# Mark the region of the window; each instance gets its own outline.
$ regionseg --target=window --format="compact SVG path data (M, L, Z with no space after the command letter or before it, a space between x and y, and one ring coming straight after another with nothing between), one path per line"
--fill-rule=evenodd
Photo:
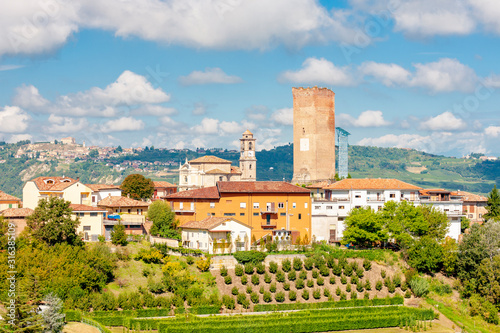
M246 202L240 202L240 208L244 209L245 207L246 209Z
M203 234L206 234L206 230L205 231L204 229Z
M219 181L223 181L223 176L219 176Z
M211 216L215 216L215 213L211 213Z
M224 213L224 216L234 216L237 214L233 213Z
M340 204L339 209L345 209L345 206L341 205Z
M298 217L299 221L301 218L301 214L299 212Z
M257 216L260 214L257 212L255 212L254 211L253 216Z
M215 208L215 202L210 202L210 208Z
M194 211L194 202L191 202L190 205L190 210L193 211Z
M344 221L345 218L344 217L340 217L339 216L338 221Z
M96 212L91 212L90 215L91 217L95 217L99 214Z
M360 206L355 206L355 208L359 209L360 208L362 207Z
M286 216L286 213L282 212L281 214L280 212L280 216Z
M12 208L12 204L9 204L9 208Z
M479 218L482 218L482 214L479 214Z
M473 214L468 214L468 218L473 218Z
M183 202L180 202L179 205L179 209L181 209L182 211L183 207Z
M226 200L227 205L228 204L231 204L232 202L232 200Z
M283 209L284 207L284 203L283 202L279 202L278 204L278 208Z
M308 209L306 208L308 208L308 204L306 201L304 204L304 208Z
M211 216L211 213L207 213L207 216Z
M83 230L86 231L90 231L91 230L91 226L83 226Z
M92 196L92 202L95 203L96 201L96 196Z
M253 204L253 208L255 209L259 209L259 203L258 202L254 202Z
M319 210L321 209L321 206L314 206L314 209Z
M252 164L249 164L249 168L251 171L252 168Z
M245 216L245 213L240 213L240 216Z
M297 203L293 202L292 207L295 208L296 208L296 204Z
M326 206L326 209L329 210L333 209L333 206L329 205L331 206Z
M131 209L128 209L128 213L130 214L131 213Z
M360 194L356 194L355 197L356 198L361 198L361 195Z
M391 198L395 198L395 193L390 193L389 196Z

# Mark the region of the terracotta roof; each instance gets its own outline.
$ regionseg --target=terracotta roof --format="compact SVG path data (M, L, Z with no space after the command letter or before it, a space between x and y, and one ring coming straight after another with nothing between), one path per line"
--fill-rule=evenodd
M18 198L13 196L6 193L2 191L0 191L0 201L22 201Z
M321 181L305 187L311 189L316 189L320 188L321 189L331 184L330 183L328 180L323 180L325 181Z
M209 174L226 174L228 173L220 169L216 168L214 169L212 169L204 173Z
M100 207L147 207L150 205L149 204L145 202L132 199L127 197L119 196L109 196L97 203L97 205Z
M191 163L230 163L232 162L215 156L210 155L206 155L190 161L188 162Z
M372 190L388 190L395 189L416 190L420 190L423 188L395 179L344 179L336 182L325 187L323 189L340 190L351 190L355 189L362 190L360 189Z
M240 168L236 166L231 166L231 173L234 174L242 174L242 172Z
M223 217L208 217L200 221L192 221L188 222L181 226L180 227L180 228L185 229L196 229L209 230L209 231L224 222L230 220L234 221L250 228L252 228L251 227L244 223L233 218Z
M217 182L217 186L220 193L233 193L235 192L254 193L310 193L310 190L288 183L284 182L272 181L221 181Z
M70 204L69 206L73 211L78 212L106 212L106 210L101 208L95 207L90 206L81 204Z
M420 193L420 195L428 196L434 194L452 194L452 192L444 189L423 189L419 191Z
M211 186L213 187L209 187L198 189L196 189L179 192L166 196L166 199L184 198L203 199L219 199L219 194L218 190L216 186Z
M177 186L170 183L166 181L153 181L155 189L156 188L161 188L166 187L164 188L173 187L177 187Z
M103 184L84 184L88 187L93 191L97 191L109 189L120 189L120 187L119 185Z
M77 181L71 178L65 177L39 177L32 180L40 191L61 191L65 189L73 184L77 182ZM50 180L54 181L53 182L52 184L45 183Z
M470 192L460 191L459 194L463 196L463 201L466 202L472 202L474 201L479 202L487 202L488 198L487 197L471 193Z
M10 208L0 212L0 216L1 215L5 217L26 217L30 215L34 212L32 209L28 208Z
M245 135L253 135L248 129L243 133L243 135L247 134Z

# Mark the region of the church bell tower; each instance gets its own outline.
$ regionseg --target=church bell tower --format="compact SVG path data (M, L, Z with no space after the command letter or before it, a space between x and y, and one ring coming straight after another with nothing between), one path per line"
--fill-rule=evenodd
M256 167L255 144L256 140L251 132L248 130L243 133L243 134L240 140L241 144L240 153L240 160L239 158L240 168L242 173L241 177L241 181L256 181Z

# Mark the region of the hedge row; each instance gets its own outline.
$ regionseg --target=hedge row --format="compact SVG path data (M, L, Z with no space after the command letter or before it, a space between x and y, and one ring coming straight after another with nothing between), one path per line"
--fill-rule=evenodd
M101 333L112 333L110 330L100 323L90 318L83 317L82 320L82 322L95 327L98 328Z
M82 315L80 311L69 310L64 312L65 316L66 314L65 321L68 322L80 322L82 318Z
M389 297L378 299L360 299L337 301L333 301L313 303L295 303L273 304L256 304L254 307L254 312L273 311L293 310L308 309L333 308L346 307L376 306L383 305L402 305L404 302L404 298L400 296L396 296L394 297Z
M313 332L378 328L399 326L408 319L417 320L431 320L435 318L433 310L413 309L397 306L399 307L351 309L338 309L330 311L304 311L277 315L264 315L225 317L217 317L199 318L182 323L177 320L159 323L159 333L170 332L180 333L189 332L234 332L238 333L257 332L283 333L288 332Z
M113 317L121 317L138 318L159 317L163 317L170 316L171 310L168 308L151 308L147 309L128 310L118 311L95 311L87 314L94 318ZM176 308L174 311L175 314L191 313L194 314L216 314L220 312L220 306L198 306L200 307L182 308Z
M189 313L201 315L202 314L216 314L220 312L220 307L218 306L198 306L200 307L182 308L176 308L174 311L175 314L180 314Z

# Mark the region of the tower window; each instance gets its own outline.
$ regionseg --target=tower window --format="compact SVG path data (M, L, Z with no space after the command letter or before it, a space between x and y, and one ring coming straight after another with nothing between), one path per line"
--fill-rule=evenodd
M249 169L251 170L252 169L252 165L250 163L249 165Z
M303 128L303 134L305 134L305 128Z
M249 146L250 151L252 148L252 143L250 141Z

